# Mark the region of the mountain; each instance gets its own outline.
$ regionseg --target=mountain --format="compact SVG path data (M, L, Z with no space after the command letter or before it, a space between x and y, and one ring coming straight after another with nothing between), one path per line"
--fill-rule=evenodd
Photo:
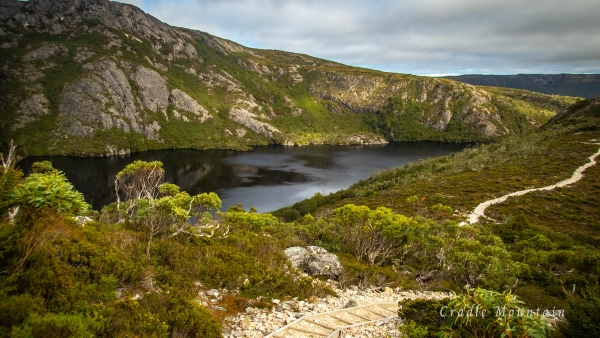
M306 55L273 50L252 49L199 31L169 26L134 6L105 0L39 0L26 2L6 0L0 3L0 141L15 140L27 155L53 154L87 156L101 156L156 149L190 148L201 149L249 149L254 146L272 144L297 145L312 143L350 144L377 143L398 140L485 141L511 134L522 134L542 124L577 99L513 90L483 89L451 80L381 72L348 66Z
M571 96L589 98L600 96L600 74L529 74L507 75L475 75L446 76L445 78L454 80L473 85L505 87L528 90L548 94Z

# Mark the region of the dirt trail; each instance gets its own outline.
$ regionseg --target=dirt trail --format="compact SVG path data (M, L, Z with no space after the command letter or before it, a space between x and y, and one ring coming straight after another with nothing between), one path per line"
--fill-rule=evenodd
M480 217L485 217L485 209L491 205L503 202L509 197L523 195L533 191L551 190L557 187L563 187L575 183L583 177L583 172L588 168L596 164L595 160L600 154L600 147L597 152L589 157L590 161L575 170L571 178L562 181L552 185L540 188L535 188L518 191L502 196L498 198L486 201L478 205L468 217L468 222L471 224L477 223ZM591 144L600 144L595 142Z

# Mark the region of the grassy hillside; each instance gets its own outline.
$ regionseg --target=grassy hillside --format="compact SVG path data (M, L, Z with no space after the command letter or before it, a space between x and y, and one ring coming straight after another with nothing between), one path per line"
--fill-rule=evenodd
M251 49L203 32L169 26L155 19L133 6L114 2L92 1L64 7L68 0L51 3L9 1L2 4L3 14L0 26L3 31L0 53L0 110L0 141L15 140L28 155L112 155L134 151L177 148L246 150L258 145L275 144L301 145L312 143L348 144L379 143L394 140L489 141L511 134L526 134L578 99L488 88L478 88L449 80L388 73L353 67L305 55L272 50Z
M452 206L457 212L453 219L459 220L479 203L507 193L532 187L542 187L568 178L576 168L585 163L598 147L592 140L596 139L598 123L593 112L580 116L573 117L580 107L595 107L596 101L587 100L575 105L560 116L546 124L537 131L524 136L511 137L495 143L468 148L462 152L439 158L417 162L403 167L373 173L370 179L358 182L348 189L325 197L335 200L335 203L328 203L309 211L318 213L323 210L350 202L372 206L384 205L406 214L413 213L412 206L405 203L406 198L415 195L426 197L427 204L441 203ZM590 175L586 175L586 179L592 179Z
M378 173L346 190L326 196L319 195L269 215L234 207L223 213L208 213L220 207L220 200L213 192L190 196L172 184L161 184L161 163L134 162L118 175L122 198L99 212L90 212L83 198L49 162L36 163L29 177L7 166L0 176L0 337L30 336L158 336L220 337L224 317L244 311L245 307L271 307L273 298L286 299L332 294L326 284L291 267L282 250L291 246L319 245L339 256L344 269L337 279L342 287L371 285L392 288L453 291L460 294L452 303L474 293L472 287L509 302L508 292L516 295L526 303L511 302L532 309L564 309L566 321L547 332L545 318L513 327L520 333L530 325L547 336L594 336L600 329L594 320L598 315L600 264L598 212L598 168L590 168L581 181L567 188L522 196L491 208L479 225L458 224L477 203L516 190L551 184L566 178L599 148L600 100L577 103L536 132L469 149L452 155ZM400 329L408 333L442 330L461 336L469 329L454 322L426 321L428 317L407 314L413 307L439 312L439 307L453 304L436 302L428 305L407 304L403 311L416 322ZM210 301L206 295L215 287L221 296ZM79 214L92 218L82 226Z
M550 185L570 177L575 169L589 161L589 157L600 149L600 99L582 101L573 106L535 132L522 137L511 137L496 143L474 147L449 156L413 163L401 168L373 173L370 179L359 182L350 188L327 196L317 196L275 212L277 216L292 220L310 213L316 217L328 217L339 207L350 204L367 206L372 209L384 206L409 217L423 217L462 222L478 203L520 190ZM586 170L581 180L567 187L527 194L490 207L486 211L486 216L474 227L483 233L498 236L514 262L522 264L512 291L524 299L529 306L540 307L564 306L573 314L572 321L582 325L582 313L577 307L592 304L594 291L600 281L600 272L597 259L600 254L600 223L598 219L600 184L597 165ZM434 264L420 271L439 270L441 266Z

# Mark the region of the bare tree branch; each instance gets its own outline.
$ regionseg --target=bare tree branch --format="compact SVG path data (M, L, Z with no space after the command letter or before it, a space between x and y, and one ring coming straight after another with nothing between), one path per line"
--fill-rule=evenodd
M7 152L6 160L1 152L0 155L0 159L2 164L3 172L3 173L7 173L9 169L13 168L14 166L18 161L16 157L16 151L17 146L13 145L13 141L11 138L9 145L8 154Z

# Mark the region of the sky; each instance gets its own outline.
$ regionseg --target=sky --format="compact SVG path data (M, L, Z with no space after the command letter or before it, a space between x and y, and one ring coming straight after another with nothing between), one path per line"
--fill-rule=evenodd
M594 0L164 0L120 0L135 5L167 24L199 30L254 48L281 50L305 54L346 64L390 72L432 76L470 74L511 74L600 73L600 0Z

